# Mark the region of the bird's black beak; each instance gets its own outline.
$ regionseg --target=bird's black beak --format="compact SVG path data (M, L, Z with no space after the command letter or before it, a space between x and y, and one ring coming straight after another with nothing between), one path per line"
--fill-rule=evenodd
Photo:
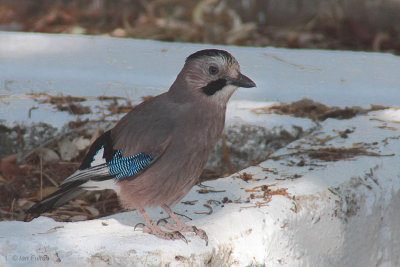
M235 79L232 78L228 79L228 84L234 85L239 87L243 87L247 88L256 87L256 85L251 79L244 75L240 73L239 74L239 78Z

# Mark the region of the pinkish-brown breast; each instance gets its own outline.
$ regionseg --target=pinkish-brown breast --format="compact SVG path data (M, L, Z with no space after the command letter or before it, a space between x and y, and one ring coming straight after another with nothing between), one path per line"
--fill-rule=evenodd
M125 207L132 209L141 208L163 204L171 205L176 203L184 197L196 183L206 164L209 156L222 133L225 119L225 106L206 105L191 106L186 112L183 112L171 135L171 139L165 152L159 159L141 174L132 180L124 180L119 182L121 187L120 196L120 200Z

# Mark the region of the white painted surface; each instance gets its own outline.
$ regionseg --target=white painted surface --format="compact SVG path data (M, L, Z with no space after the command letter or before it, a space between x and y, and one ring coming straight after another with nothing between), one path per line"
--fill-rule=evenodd
M142 96L158 94L167 90L182 67L186 57L194 51L217 46L208 45L159 42L153 41L83 36L14 33L2 32L0 36L0 95L5 95L0 100L0 118L9 122L16 120L33 121L41 121L44 116L54 125L61 126L71 118L67 113L49 115L49 111L53 110L51 106L32 110L30 120L28 116L30 107L38 106L27 93L47 92L54 95L58 94L95 97L103 95L127 97L134 101L139 101ZM296 101L304 96L328 105L344 106L355 105L368 106L372 102L376 104L398 106L400 58L390 54L309 50L297 50L270 48L247 48L220 46L217 47L229 50L240 62L242 72L257 82L257 89L241 89L236 92L232 99L263 101ZM96 119L101 114L92 114L89 118ZM93 101L93 106L101 103Z
M198 200L194 205L179 204L173 209L192 218L191 223L205 230L210 238L209 246L192 234L187 234L188 246L182 241L167 241L133 230L133 225L144 221L137 212L122 213L98 220L72 223L59 223L42 216L29 223L19 222L0 222L0 265L11 266L88 266L208 266L249 266L253 265L280 266L400 266L400 156L400 123L399 103L400 97L399 58L391 55L364 53L229 47L241 64L243 72L256 81L258 89L242 89L235 99L290 101L306 96L329 105L358 105L381 104L397 107L345 120L329 119L321 123L320 129L280 150L272 156L282 156L279 160L269 160L244 170L262 180L245 182L233 176L203 183L211 189L222 192L199 194L197 185L183 200ZM167 89L181 67L186 56L191 52L206 46L91 37L2 33L0 40L0 89L14 105L0 104L1 119L27 121L22 105L33 102L9 99L15 94L21 96L30 91L92 96L107 93L111 95L126 95L125 90L135 99L142 95L155 94ZM236 114L247 102L231 102L229 112L231 121L236 120L258 125L264 123L266 127L280 124L289 126L294 123L307 127L313 124L307 120L275 115L254 116L246 113ZM336 147L352 148L358 146L371 154L332 162L310 159L305 154L283 155L308 149ZM270 189L285 188L296 200L274 195L268 206L246 208L254 205L257 199L246 202L251 193L244 191L260 185L273 185ZM212 215L195 214L210 211L204 205L210 200L221 201L226 197L233 201L222 206L211 203ZM154 219L166 216L156 209L149 212ZM354 129L346 138L341 138L338 131ZM42 120L47 110L34 115L33 120ZM54 113L55 125L67 120ZM307 164L302 167L296 165L302 156Z

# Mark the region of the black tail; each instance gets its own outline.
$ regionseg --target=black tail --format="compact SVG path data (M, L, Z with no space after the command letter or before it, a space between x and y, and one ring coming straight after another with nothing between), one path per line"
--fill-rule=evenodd
M26 212L27 216L25 217L25 221L27 221L37 217L41 214L45 212L50 211L63 205L67 202L77 197L86 191L78 186L84 183L83 181L75 181L61 186L61 188L55 192L51 194L34 205Z

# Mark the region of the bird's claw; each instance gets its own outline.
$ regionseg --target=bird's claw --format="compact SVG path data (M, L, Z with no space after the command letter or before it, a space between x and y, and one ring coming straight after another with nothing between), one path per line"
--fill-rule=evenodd
M184 232L192 232L194 233L202 239L205 240L207 247L208 245L208 237L205 231L194 226L184 225L179 225L167 223L164 226L166 229L177 232L181 231Z
M140 225L142 225L143 229L145 226L145 224L143 223L137 223L134 227L134 231L136 231L136 228Z
M187 244L188 244L188 242L184 235L178 231L175 231L171 233L177 236Z
M206 244L207 247L208 245L208 237L205 231L194 226L192 226L193 232L202 239L205 240Z
M166 226L168 223L168 221L166 219L162 218L163 219L159 219L157 222L157 226L158 224L159 226L160 222L164 222Z
M188 242L184 235L182 234L178 231L171 232L167 232L162 230L157 226L155 225L150 226L152 227L146 226L143 227L143 232L146 233L154 235L157 237L168 240L175 240L180 239L186 243L187 244Z

